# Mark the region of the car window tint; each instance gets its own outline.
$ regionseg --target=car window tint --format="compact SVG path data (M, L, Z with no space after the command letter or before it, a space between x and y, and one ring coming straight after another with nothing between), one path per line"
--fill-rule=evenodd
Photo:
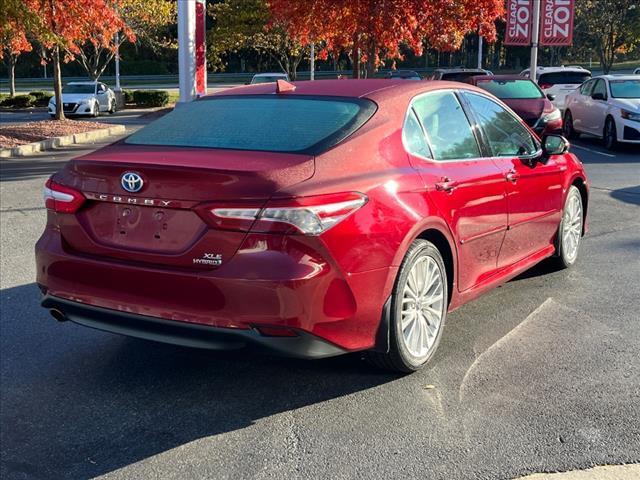
M591 80L589 81L584 83L580 88L580 93L587 96L591 95L591 91L594 85L595 81Z
M538 147L531 134L522 123L503 107L489 98L479 95L465 92L465 96L468 100L472 110L486 137L494 156L514 156L529 155L535 153Z
M595 85L591 94L601 93L605 98L607 97L606 90L606 86L603 80L602 79L598 79L595 84Z
M640 80L630 79L625 79L623 80L611 80L609 81L611 93L614 98L636 99L640 99Z
M403 142L408 152L415 155L419 155L427 158L431 158L431 153L426 141L423 131L415 115L414 109L410 109L407 115L403 129Z
M500 99L535 99L544 97L543 93L533 81L524 79L522 80L483 79L477 81L477 86L488 91Z
M139 130L126 139L126 143L134 144L282 152L295 152L317 154L337 144L361 127L376 111L376 105L369 100L356 98L340 97L268 95L219 95L180 105L171 112Z
M570 71L562 71L560 72L544 73L539 76L538 81L539 84L581 84L592 76L588 72Z
M456 159L477 158L481 156L477 142L465 113L461 105L453 92L436 92L422 97L415 101L413 106L428 136L434 160L449 160Z

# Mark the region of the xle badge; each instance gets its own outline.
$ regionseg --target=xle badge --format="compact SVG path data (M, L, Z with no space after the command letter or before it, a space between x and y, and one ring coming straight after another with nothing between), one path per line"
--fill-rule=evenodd
M193 261L194 264L208 265L219 266L222 264L222 255L220 254L208 253L204 253L202 258L194 258Z

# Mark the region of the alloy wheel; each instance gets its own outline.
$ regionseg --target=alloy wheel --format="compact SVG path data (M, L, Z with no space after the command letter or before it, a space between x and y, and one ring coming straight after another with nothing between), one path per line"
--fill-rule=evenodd
M402 298L401 321L402 339L407 349L414 357L419 358L425 357L429 353L435 342L442 323L444 300L444 278L439 266L431 256L424 256L417 259L408 274L403 291Z
M563 245L563 250L566 260L571 264L577 256L582 233L582 224L583 220L582 209L582 204L580 196L574 194L569 197L564 213L562 237Z

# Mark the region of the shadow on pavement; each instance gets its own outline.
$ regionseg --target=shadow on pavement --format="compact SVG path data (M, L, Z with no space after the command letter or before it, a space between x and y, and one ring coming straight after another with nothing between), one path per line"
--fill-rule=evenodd
M640 184L639 186L626 188L615 190L610 193L611 197L615 199L623 202L632 204L636 205L640 205Z
M214 352L190 349L116 336L53 320L38 304L39 293L35 284L2 290L2 412L3 478L86 478L100 475L198 439L247 427L261 418L374 387L399 377L375 370L353 355L312 362L254 355L243 352Z

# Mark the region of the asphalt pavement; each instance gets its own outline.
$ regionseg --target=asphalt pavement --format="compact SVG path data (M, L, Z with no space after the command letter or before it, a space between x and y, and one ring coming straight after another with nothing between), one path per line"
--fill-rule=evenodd
M576 265L571 270L555 271L546 262L448 316L441 346L427 369L405 377L375 370L355 355L310 362L236 353L219 353L187 349L117 336L53 320L39 305L39 292L35 285L33 247L45 223L40 190L47 176L88 147L80 146L20 159L0 159L1 308L0 313L0 415L1 475L2 479L161 478L272 479L344 478L508 479L534 472L568 471L603 464L640 463L640 151L627 149L610 157L594 139L577 141L572 150L584 161L591 181L590 228Z

